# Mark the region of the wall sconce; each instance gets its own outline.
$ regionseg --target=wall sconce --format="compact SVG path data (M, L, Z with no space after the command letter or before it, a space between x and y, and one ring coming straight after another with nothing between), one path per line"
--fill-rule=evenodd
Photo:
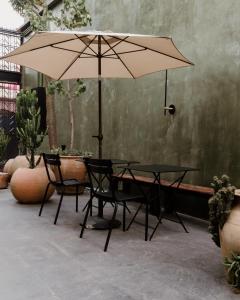
M172 105L167 106L167 84L168 76L168 72L166 69L165 78L165 93L164 108L164 114L165 116L168 110L169 114L173 115L176 111L175 105L171 104Z
M164 113L166 116L166 111L170 112L168 113L172 115L176 112L176 109L174 105L172 104L168 106L165 106L164 109Z

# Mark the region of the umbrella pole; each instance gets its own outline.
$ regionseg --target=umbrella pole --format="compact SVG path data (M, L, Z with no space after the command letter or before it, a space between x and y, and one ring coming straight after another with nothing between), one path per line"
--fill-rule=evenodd
M102 142L103 138L102 129L102 91L101 72L101 36L98 36L98 119L99 123L98 133L99 149L98 153L99 159L102 159Z
M98 139L99 145L98 150L98 155L99 159L102 159L102 142L103 138L102 129L102 90L101 71L101 36L98 36ZM98 217L103 217L103 201L99 199L98 204ZM101 183L101 176L99 179Z
M164 115L166 115L166 109L165 109L167 106L167 87L168 73L166 69L165 78L165 90L164 105Z

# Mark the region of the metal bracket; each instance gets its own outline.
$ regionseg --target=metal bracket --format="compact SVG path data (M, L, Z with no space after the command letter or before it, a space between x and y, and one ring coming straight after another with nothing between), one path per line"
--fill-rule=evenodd
M98 141L102 141L103 139L103 135L94 135L91 137L96 138L98 139Z
M173 115L176 111L176 109L174 105L172 104L168 106L165 106L164 108L164 112L168 111L169 113L169 114Z

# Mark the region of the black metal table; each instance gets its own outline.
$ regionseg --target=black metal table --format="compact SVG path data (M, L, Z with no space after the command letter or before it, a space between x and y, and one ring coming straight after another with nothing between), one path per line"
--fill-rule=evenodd
M161 181L161 173L179 173L180 175L173 182L169 184L169 187L173 186L178 189L188 171L197 171L200 169L190 167L178 166L171 165L153 164L138 164L136 165L129 165L124 167L131 175L134 181L137 182L137 180L134 175L133 171L137 171L152 174L154 179L152 184L158 184L158 196L160 193L160 189L162 188ZM147 194L142 188L141 191L143 193L146 200L145 225L145 240L148 241L148 224L149 206L150 200ZM150 237L150 241L153 236L163 217L162 211L161 210L158 219L158 221ZM188 232L181 218L175 210L174 212L177 217L178 221L182 226L186 232ZM130 227L135 218L139 211L137 211L131 221L128 227ZM172 221L176 221L171 219L170 219Z

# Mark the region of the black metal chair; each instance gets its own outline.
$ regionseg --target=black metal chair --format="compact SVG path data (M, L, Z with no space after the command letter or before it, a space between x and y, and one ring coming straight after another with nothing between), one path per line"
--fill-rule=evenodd
M45 204L48 191L50 185L52 185L60 188L61 192L60 200L58 206L54 222L56 225L64 194L64 191L65 187L75 187L76 189L76 212L78 212L78 199L79 187L89 187L89 183L85 182L80 182L79 180L72 178L74 179L63 179L63 177L61 171L61 162L60 158L58 154L47 154L43 153L42 155L44 162L49 182L46 188L44 196L42 200L41 207L40 206L39 216L41 216L44 204ZM49 168L53 167L53 165L56 169L56 171L58 175L59 180L52 180L49 173Z
M111 203L114 209L111 220L108 221L108 232L104 248L104 251L107 251L108 246L114 224L119 204L123 205L123 231L125 231L126 215L126 202L140 200L144 200L143 195L138 194L126 193L118 190L118 185L116 181L117 179L113 175L112 163L111 160L97 159L88 159L90 158L84 160L87 168L88 173L91 192L91 196L88 204L87 209L82 226L80 237L81 239L85 230L89 212L92 206L92 202L93 198L96 198L104 203Z

